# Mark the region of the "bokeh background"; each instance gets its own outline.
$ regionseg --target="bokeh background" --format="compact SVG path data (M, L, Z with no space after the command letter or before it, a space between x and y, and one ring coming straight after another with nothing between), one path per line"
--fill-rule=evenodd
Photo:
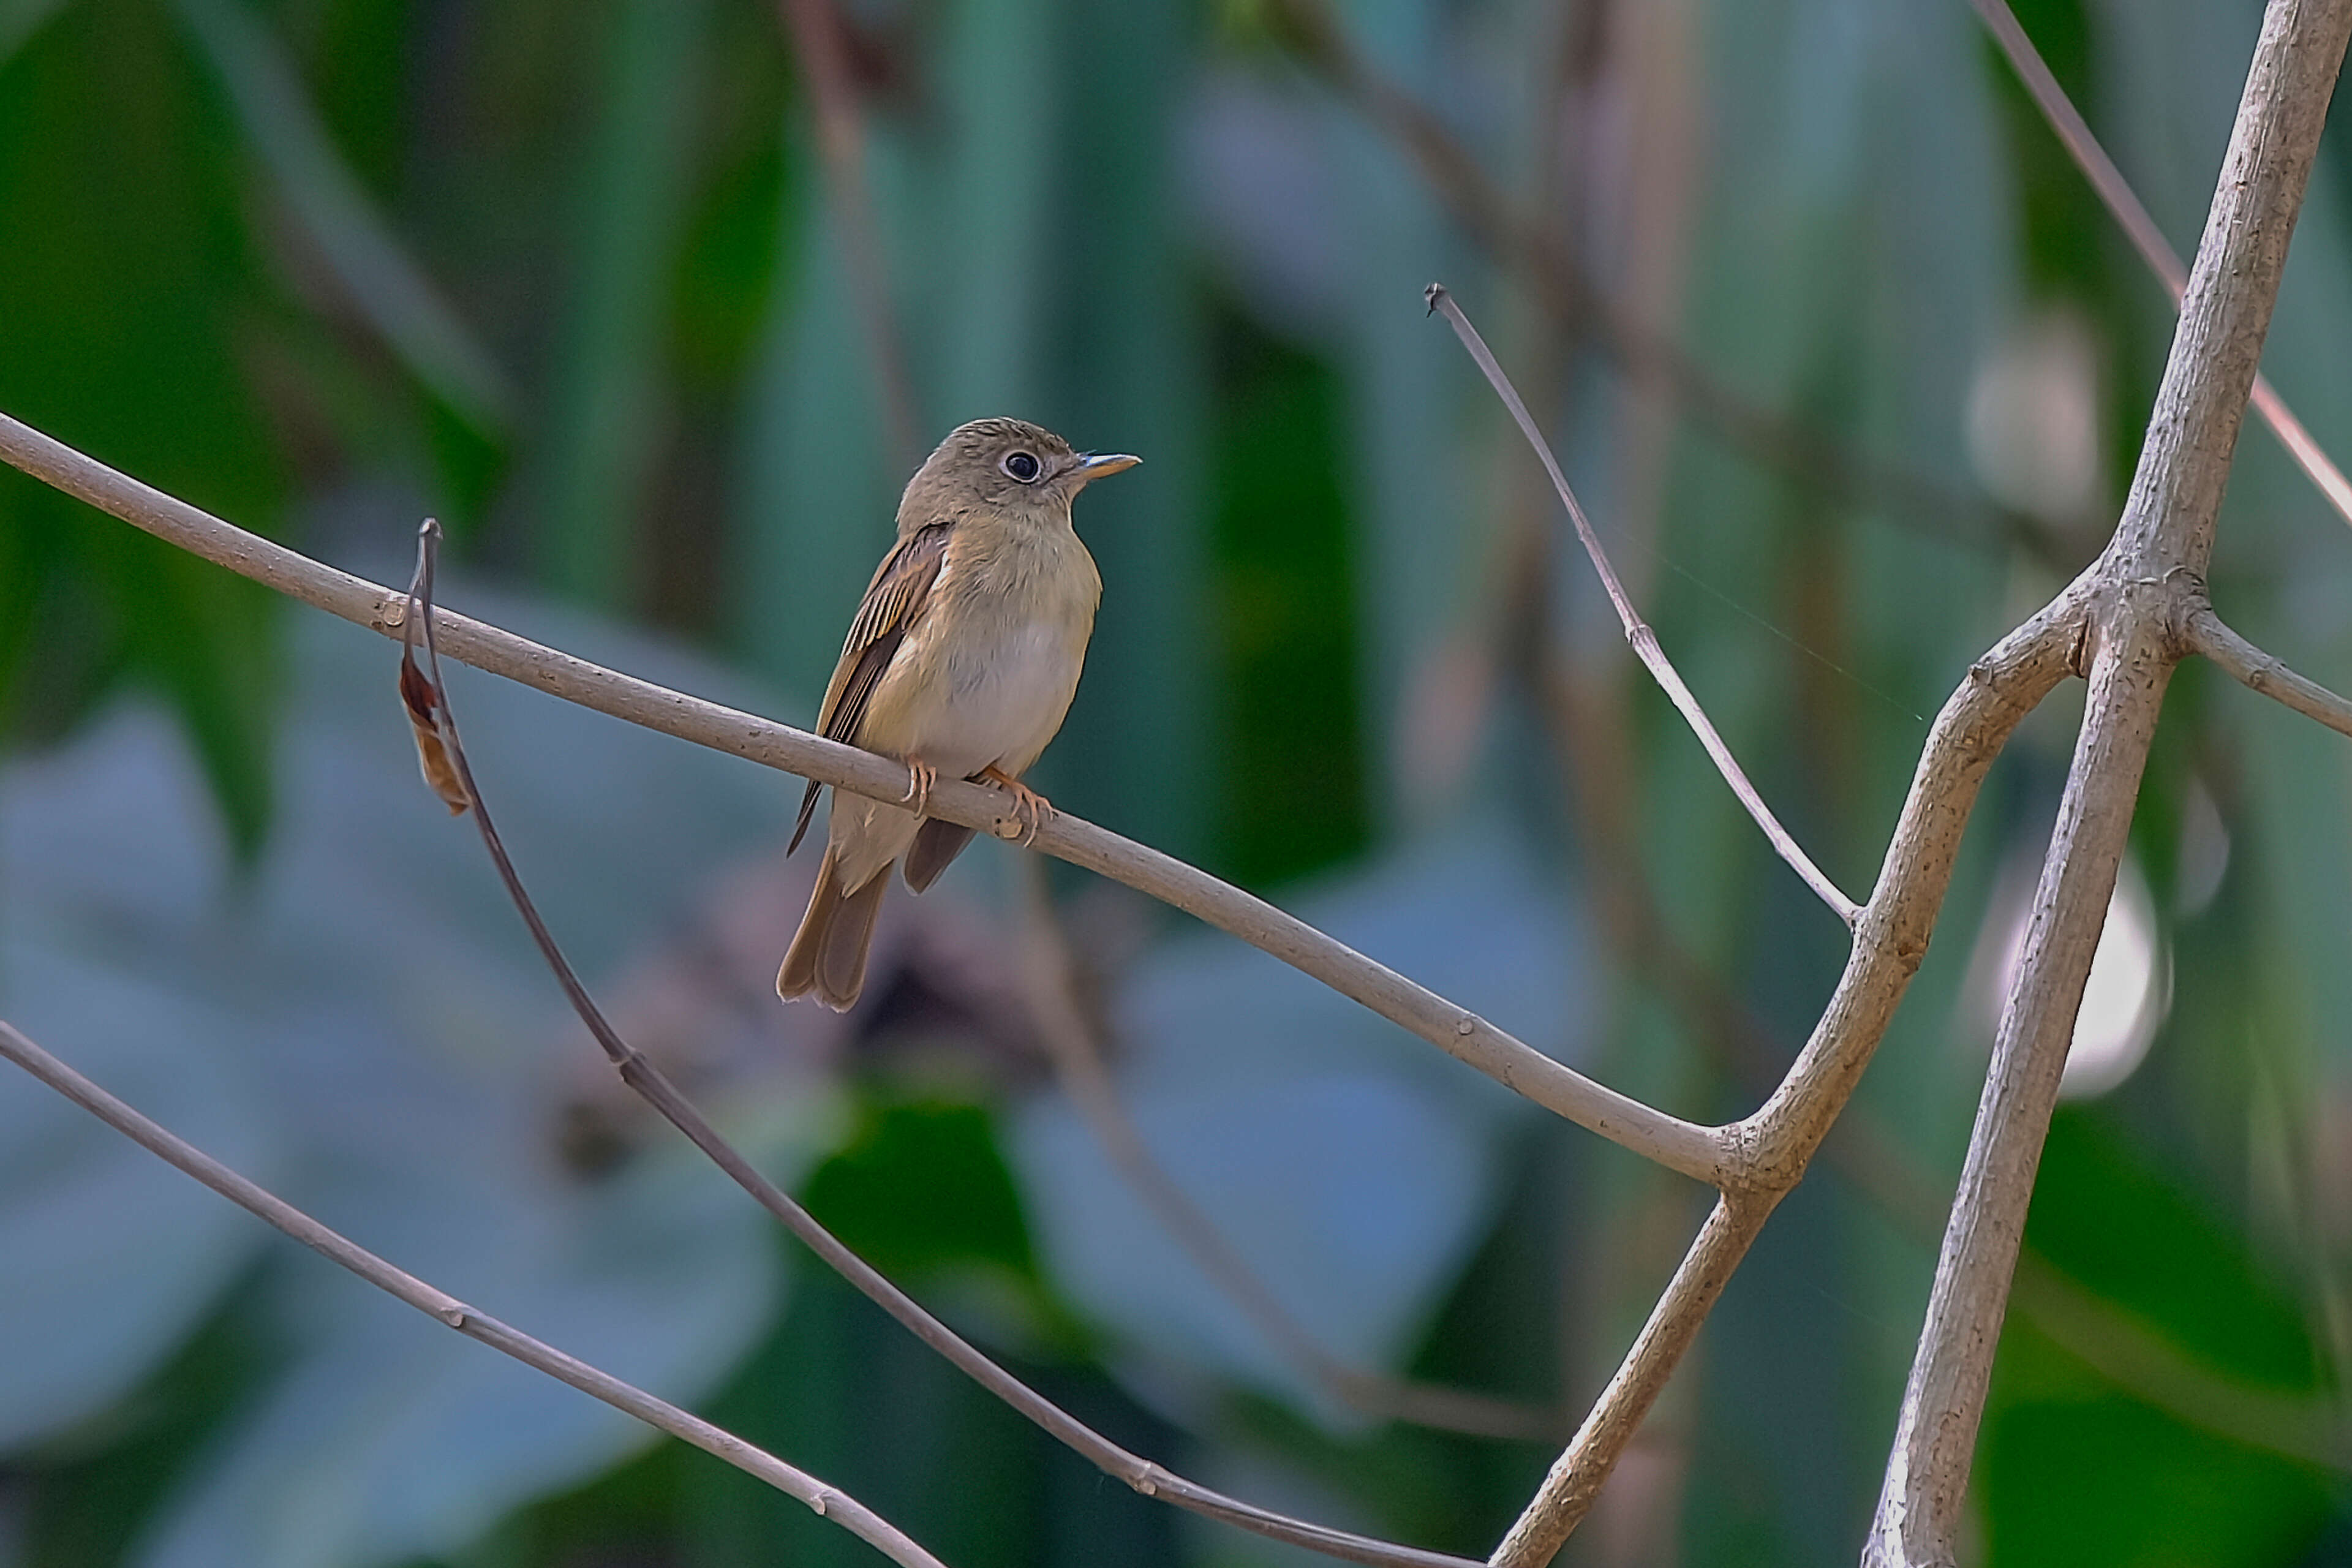
M1036 780L1062 805L1267 893L1602 1079L1692 1118L1742 1114L1800 1044L1843 960L1838 929L1762 845L1632 660L1534 466L1420 291L1445 279L1522 381L1643 606L1770 800L1848 890L1865 892L1932 714L1972 658L2096 552L2128 478L2171 317L1959 0L0 0L0 408L243 525L392 580L426 512L451 531L447 602L637 672L805 724L914 457L958 420L1012 412L1148 460L1078 509L1108 586L1084 689ZM459 671L453 690L487 791L557 932L626 1027L853 1244L1089 1422L1207 1482L1341 1525L1483 1556L1628 1342L1703 1211L1701 1193L1560 1123L1252 952L1062 867L1045 875L1076 978L1041 990L1035 881L987 844L920 902L895 894L866 1005L845 1020L776 1006L767 983L810 873L780 855L798 784ZM856 1493L957 1564L1261 1564L1298 1558L1128 1494L977 1393L817 1268L613 1086L529 949L471 836L418 785L386 647L0 472L0 1010L173 1127L448 1291L717 1418ZM2043 1174L1975 1474L1969 1560L2000 1565L2352 1563L2352 826L2345 743L2191 665L2174 685ZM0 1079L0 1563L15 1568L625 1568L872 1561L800 1508L369 1293L31 1085ZM1979 805L1937 941L1838 1139L1771 1225L1566 1563L1748 1565L1852 1561L1876 1486L2023 894L2055 805L2080 694L2063 692L2012 743ZM2258 19L2253 0L2032 0L2023 20L2180 249L2193 247ZM2352 538L2260 429L2248 429L2213 570L2222 613L2317 679L2352 684ZM2352 458L2352 133L2337 110L2297 239L2266 368L2324 443ZM1055 1046L1038 1020L1057 994L1085 1026Z

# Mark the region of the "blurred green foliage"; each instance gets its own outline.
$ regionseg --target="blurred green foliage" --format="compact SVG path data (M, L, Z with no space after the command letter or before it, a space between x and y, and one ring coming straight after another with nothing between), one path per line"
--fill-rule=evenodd
M1259 889L1398 860L1463 820L1503 822L1558 902L1591 901L1600 822L1642 858L1666 926L1792 1052L1841 956L1656 695L1636 685L1525 460L1417 297L1433 275L1453 282L1526 384L1664 640L1759 780L1849 889L1866 886L1932 711L1970 658L2095 551L2129 474L2169 332L2160 297L1960 5L1883 8L1861 0L1364 0L1331 7L1342 37L1545 224L1639 328L1687 353L1719 397L1659 385L1497 258L1274 0L863 0L840 5L880 263L881 331L862 309L807 90L773 5L720 0L0 0L0 408L194 504L338 560L383 561L426 510L448 522L461 568L682 636L808 705L879 549L906 467L886 388L902 380L919 442L971 416L1014 411L1148 462L1080 509L1108 592L1079 705L1039 776L1061 804ZM2158 906L2177 1005L2140 1073L2055 1129L2027 1239L2041 1261L2225 1388L2342 1415L2352 1242L2341 1191L2352 1124L2352 841L2340 745L2191 672L2176 687L2135 834ZM845 1075L844 1131L801 1190L841 1233L1116 1438L1233 1490L1476 1556L1547 1462L1543 1448L1361 1423L1195 1365L1140 1364L1047 1257L1001 1094L863 1069ZM1621 1487L1563 1562L1805 1564L1851 1553L1873 1496L1935 1247L1884 1190L1826 1169L1774 1221ZM1289 1562L1133 1498L973 1391L835 1280L797 1264L786 1306L698 1408L859 1495L959 1565ZM20 757L73 742L126 695L161 700L199 757L226 841L249 869L286 831L286 610L264 593L0 471L0 731ZM2346 1479L2093 1369L2021 1310L2010 1324L1976 1478L1979 1560L1997 1566L2344 1562ZM1494 1120L1461 1256L1392 1371L1580 1410L1645 1312L1694 1219L1685 1198L1570 1131ZM0 1566L83 1568L157 1561L156 1525L278 1381L271 1335L235 1304L276 1263L249 1265L215 1312L114 1411L0 1459ZM2250 2L2034 0L2020 15L2183 251L2193 240L2256 14ZM863 1562L862 1548L742 1477L667 1445L518 1505L445 1568ZM2045 714L1989 786L1937 944L1862 1096L1928 1188L1948 1190L1980 1062L1968 971L2002 868L2042 835L2072 737ZM2352 560L2340 524L2250 432L2213 575L2231 618L2339 689L2352 675ZM2268 367L2326 444L2352 456L2352 118L2336 110ZM2085 500L2035 510L1970 437L1988 364L2054 319L2082 331L2095 476ZM1595 1070L1694 1115L1746 1109L1739 1075L1637 961L1568 925L1556 968L1602 1022ZM1727 438L1722 400L1793 418L1836 454L1894 468L1940 504L1906 509ZM1562 758L1549 675L1625 721L1615 751ZM1225 1060L1280 1053L1234 1017Z
M236 139L167 16L155 6L68 6L9 61L0 101L0 231L8 236L0 280L0 400L21 418L114 459L170 492L274 532L289 496L289 465L244 358L247 344L285 311L260 284L257 238L246 224ZM0 689L10 725L31 739L58 734L118 682L135 681L167 694L194 735L236 840L249 852L257 845L269 809L270 595L94 520L75 504L12 472L0 479L5 562L0 568Z

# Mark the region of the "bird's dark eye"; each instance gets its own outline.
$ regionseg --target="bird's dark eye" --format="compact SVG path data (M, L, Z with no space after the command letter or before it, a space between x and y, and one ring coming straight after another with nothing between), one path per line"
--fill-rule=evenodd
M1041 463L1035 456L1026 450L1015 450L1006 455L1002 461L1003 469L1016 481L1025 484L1035 482L1042 470Z

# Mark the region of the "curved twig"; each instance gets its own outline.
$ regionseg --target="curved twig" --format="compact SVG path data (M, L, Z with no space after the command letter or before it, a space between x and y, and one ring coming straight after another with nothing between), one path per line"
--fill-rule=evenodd
M1724 1131L1679 1120L1586 1078L1501 1029L1268 903L1187 864L1062 812L1024 842L1155 897L1293 965L1547 1109L1661 1164L1712 1185L1734 1180L1731 1144ZM457 659L633 723L878 799L896 802L906 792L904 766L876 754L627 676L445 610L436 612L440 645ZM390 637L400 635L405 595L308 558L150 488L0 413L0 459L151 533L292 597ZM1024 831L1006 795L992 786L942 780L931 796L930 815L1006 837Z
M1835 886L1774 816L1666 656L1651 627L1643 620L1610 563L1597 535L1524 402L1477 331L1443 285L1432 282L1424 293L1431 312L1444 315L1511 415L1543 465L1617 614L1628 642L1692 729L1730 789L1778 853L1851 931L1861 908Z
M0 1021L0 1055L181 1171L352 1273L464 1335L545 1373L769 1484L869 1543L901 1568L944 1568L937 1558L856 1500L717 1426L472 1308L387 1262L208 1156L58 1059L5 1021Z

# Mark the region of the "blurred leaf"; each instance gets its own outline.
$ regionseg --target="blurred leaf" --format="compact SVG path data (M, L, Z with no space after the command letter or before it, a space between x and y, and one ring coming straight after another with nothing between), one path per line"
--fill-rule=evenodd
M1334 109L1327 132L1329 177L1340 194L1348 333L1339 358L1351 387L1346 461L1351 512L1360 520L1358 661L1368 774L1383 785L1371 803L1375 822L1396 826L1402 807L1394 756L1394 729L1411 678L1454 621L1494 526L1459 458L1457 416L1477 375L1448 336L1424 319L1420 292L1434 278L1473 289L1482 281L1428 184L1360 117ZM1381 0L1348 12L1355 42L1376 66L1419 98L1438 98L1447 62L1438 42L1444 8L1429 0ZM1480 106L1499 118L1519 104Z
M449 1552L473 1539L520 1501L601 1468L657 1439L653 1431L562 1384L441 1330L401 1303L304 1259L288 1286L290 1306L306 1325L302 1357L199 1470L139 1558L152 1568L329 1568ZM614 1182L572 1213L532 1214L544 1197L478 1170L431 1192L413 1171L383 1194L401 1210L348 1228L380 1235L410 1227L472 1226L472 1233L421 1269L466 1299L621 1378L688 1397L721 1374L776 1301L761 1217L691 1155L676 1152Z
M2133 1565L2295 1563L2330 1512L2331 1487L2305 1467L2210 1435L2125 1396L2020 1321L2005 1332L1983 1444L1981 1487L1992 1564ZM2067 1110L2053 1123L2028 1226L2028 1244L2066 1274L2160 1332L2193 1359L2260 1390L2314 1386L2313 1346L2296 1311L2247 1257L2242 1241L2158 1173L2093 1110Z
M296 11L279 8L277 13L286 41L301 58L303 75L312 86L310 93L325 133L361 184L386 204L395 197L406 172L406 153L418 133L415 81L418 68L406 45L415 17L412 0L324 0L323 4Z
M265 1237L256 1223L47 1088L12 1068L0 1078L0 1256L11 1259L9 1289L0 1291L0 1451L17 1450L89 1418L121 1397L179 1343ZM241 1068L237 1021L159 987L142 984L45 944L19 916L12 920L0 1003L10 1021L75 1067L234 1168L267 1181L279 1163L282 1144Z
M2160 1174L2093 1110L2069 1110L2053 1122L2028 1229L2028 1241L2043 1258L2077 1281L2161 1330L2195 1358L2268 1388L2311 1388L2316 1373L2309 1335L2295 1304L2257 1268L2241 1237Z
M1171 1568L1188 1560L1176 1550L1179 1513L1117 1484L961 1376L829 1272L809 1266L795 1273L791 1310L711 1407L714 1420L803 1464L884 1513L958 1568ZM704 1463L681 1471L673 1495L671 1547L699 1568L864 1568L873 1554L803 1507L740 1474ZM1124 1397L1088 1364L1028 1364L1012 1355L1011 1369L1112 1439L1145 1454L1171 1453L1175 1436ZM551 1553L539 1561L553 1568L572 1560Z
M1984 1446L1980 1462L1989 1515L1987 1563L1993 1568L2065 1564L2069 1568L2233 1568L2238 1565L2303 1563L2328 1513L2329 1489L2320 1479L2275 1458L2201 1436L2128 1400L2091 1395L2074 1402L2037 1404L2004 1410Z
M283 481L277 452L240 362L255 295L230 146L161 17L147 5L70 6L30 41L0 75L0 232L8 235L8 264L0 269L0 407L163 489L266 532L277 520ZM116 679L128 676L166 695L192 732L239 851L256 847L267 816L273 598L11 472L0 476L0 530L15 537L0 569L25 576L0 587L0 603L35 609L0 646L0 688L21 727L27 688L66 707L35 715L51 734ZM71 675L61 683L26 669L51 649Z
M2089 302L2104 300L2111 281L2126 290L2135 280L2128 269L2137 269L2144 288L2161 289L2137 257L2114 257L2126 244L2094 191L1989 35L1980 45L1981 65L2000 104L2020 202L2028 277L2034 287ZM2073 101L2080 108L2097 103L2089 78L2091 42L2083 0L2036 0L2012 8ZM2104 264L2112 259L2119 266L2118 276L2110 280Z
M68 0L0 0L0 68L5 68L10 58L45 24L65 6Z
M1369 831L1357 679L1353 575L1338 430L1340 388L1327 368L1275 342L1237 318L1225 325L1214 506L1225 726L1217 869L1247 886L1261 887L1320 868L1361 849Z
M811 171L788 174L778 195L779 253L789 260L775 272L764 339L745 399L737 497L739 560L728 584L738 642L754 667L773 681L821 692L864 585L890 541L900 485L878 415L877 382L867 362L821 184ZM868 167L885 187L894 184L904 156L888 138L870 142ZM785 137L790 169L814 163L813 137L795 129Z
M1129 0L1108 27L1094 6L1065 1L1040 10L1053 44L1024 138L1034 167L1018 179L1034 189L1039 231L1030 243L1039 279L991 286L1030 292L1033 330L1019 346L1027 363L1003 392L1039 397L1043 419L1083 448L1130 451L1146 458L1142 469L1087 493L1076 524L1101 568L1106 588L1087 669L1064 736L1041 763L1045 788L1076 810L1181 857L1202 853L1211 822L1213 637L1209 610L1206 421L1210 403L1191 267L1191 224L1174 179L1175 140L1200 19L1183 0ZM992 5L974 4L969 28L997 26ZM985 80L961 90L994 91Z
M898 1282L917 1281L946 1266L980 1261L1024 1274L1031 1268L1030 1247L1016 1194L995 1143L986 1110L976 1105L919 1101L867 1107L859 1128L810 1176L802 1196L813 1214L855 1251Z
M951 264L927 267L922 281L938 300L929 323L939 335L927 356L936 363L930 402L939 411L940 430L973 418L1034 409L1048 364L1050 277L1051 202L1056 195L1055 120L1068 78L1057 66L1052 0L966 0L942 8L935 90L942 133L933 144L935 186L921 216L932 241L952 244ZM1083 450L1091 441L1071 433Z
M114 1568L126 1560L142 1523L152 1515L173 1478L250 1397L268 1362L262 1331L237 1306L234 1289L226 1294L212 1318L119 1411L42 1451L32 1480L21 1561L29 1564L62 1564L76 1568Z
M677 353L681 371L734 395L758 345L761 313L777 277L782 235L777 217L785 204L786 161L777 123L780 107L745 89L744 127L723 146L716 166L703 171L708 183L688 222L675 279L672 308L677 325ZM780 93L780 83L761 85Z
M681 1397L717 1380L774 1310L777 1286L767 1219L676 1144L594 1178L566 1163L561 1117L575 1072L596 1072L472 836L418 783L392 679L397 650L370 634L310 616L299 622L299 683L286 721L287 814L251 882L231 901L186 762L152 715L123 712L71 746L12 769L0 816L11 879L0 956L28 999L52 946L77 966L28 1016L64 1054L121 1039L117 1082L170 1084L193 1067L215 1097L246 1082L268 1085L245 1148L276 1149L285 1195L420 1275L620 1375ZM460 1546L520 1501L596 1470L651 1439L631 1421L457 1338L299 1253L271 1272L248 1306L289 1326L283 1371L183 1484L140 1560L177 1564L370 1564ZM523 868L592 984L646 942L699 885L773 835L785 803L763 771L453 668L476 766ZM0 1209L55 1289L0 1305L122 1327L76 1341L53 1366L0 1357L5 1376L72 1379L21 1408L48 1423L110 1398L163 1355L259 1232L183 1179L153 1201L113 1192L128 1236L59 1222L64 1201L12 1162ZM747 1149L788 1178L822 1134L823 1087L788 1061L787 1081L735 1098ZM504 603L489 614L685 687L723 692L727 682L671 651ZM176 1103L206 1139L205 1102L184 1091ZM235 1129L214 1126L221 1153L239 1158ZM485 608L461 584L449 599Z

